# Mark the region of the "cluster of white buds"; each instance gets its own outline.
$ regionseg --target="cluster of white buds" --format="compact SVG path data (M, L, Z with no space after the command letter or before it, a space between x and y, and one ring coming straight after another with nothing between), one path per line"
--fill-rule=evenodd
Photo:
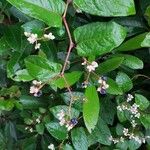
M51 32L48 34L44 34L44 38L48 40L54 40L55 38L55 37Z
M33 128L31 127L25 127L25 130L29 130L32 134L33 131Z
M35 49L40 49L41 44L37 42L38 40L38 35L36 34L31 33L27 32L24 32L24 35L29 38L26 39L28 40L30 44L32 44L37 43L35 45Z
M30 93L34 95L36 97L40 97L42 95L42 91L40 89L42 82L41 81L33 80L32 84L33 84L30 88Z
M97 88L97 92L98 90L102 95L106 94L106 89L110 87L109 86L106 82L107 81L107 77L103 76L99 78L98 83L101 85Z
M37 119L36 117L36 121L35 119L36 123L40 124L39 123L41 122L40 118L41 119L39 116Z
M90 72L95 71L95 70L98 66L98 63L94 61L91 63L90 64L86 62L88 61L84 60L85 61L81 64L84 65L88 65L86 67L89 73Z
M125 138L121 136L120 138L113 138L111 135L109 138L110 142L111 141L115 144L119 143L120 142L124 142Z
M78 122L76 118L72 118L72 119L68 121L64 111L62 110L61 109L60 113L57 114L59 120L59 124L62 126L65 125L67 129L67 131L70 131Z
M55 150L54 144L50 144L48 147L48 149L53 150Z
M127 96L127 102L133 101L131 100L134 98L133 95L129 94Z

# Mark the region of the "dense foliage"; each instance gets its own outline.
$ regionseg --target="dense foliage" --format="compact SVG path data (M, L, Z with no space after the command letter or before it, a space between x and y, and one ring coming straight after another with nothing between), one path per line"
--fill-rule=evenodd
M0 100L0 150L45 150L49 149L78 150L111 150L116 149L123 150L150 149L150 109L148 97L150 96L150 69L150 11L150 0L55 0L1 0L0 3Z

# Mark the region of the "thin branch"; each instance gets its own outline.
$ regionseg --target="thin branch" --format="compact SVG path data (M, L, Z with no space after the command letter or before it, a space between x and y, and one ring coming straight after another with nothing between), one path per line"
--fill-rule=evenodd
M136 75L132 78L132 80L136 79L134 78L143 77L149 80L150 80L150 77L146 76L147 75L138 74Z
M74 44L72 39L70 30L68 24L66 20L66 16L69 4L73 1L71 0L67 0L66 6L62 19L63 17L63 22L67 32L69 40L69 47L67 51L67 55L64 63L63 68L61 72L61 75L65 74L64 73L69 59L71 51L73 48L75 44Z

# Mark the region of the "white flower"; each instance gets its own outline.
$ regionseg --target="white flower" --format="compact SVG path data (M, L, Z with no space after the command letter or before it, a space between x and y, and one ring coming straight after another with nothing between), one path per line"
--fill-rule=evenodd
M138 112L138 108L139 106L138 105L134 103L131 107L130 110L131 113L133 114L137 114Z
M133 95L129 94L127 96L127 102L133 101L131 100L134 98Z
M81 65L86 65L87 63L85 59L84 62L81 63Z
M135 115L136 118L140 118L140 113L138 113L136 114Z
M51 40L54 40L55 38L55 37L51 32L48 34L44 34L44 38Z
M69 124L66 124L67 131L69 131L74 127L73 124L67 123Z
M124 142L124 138L122 137L120 137L120 142Z
M33 128L30 128L30 130L28 130L32 133L33 132Z
M32 34L26 39L28 40L30 44L34 44L37 40L37 36L38 38L37 34Z
M117 106L117 110L122 111L123 111L121 106Z
M40 49L41 44L39 43L38 42L35 46L35 49Z
M25 130L28 130L29 128L30 127L25 127Z
M103 83L103 80L100 78L99 77L98 83L101 84Z
M103 88L105 89L109 88L109 85L105 83L107 82L105 81L103 81Z
M53 150L55 150L54 144L50 144L48 147L48 149Z
M134 134L132 133L130 134L129 135L129 139L134 139Z
M135 120L133 120L131 121L132 127L136 127L137 123L135 123Z
M59 120L62 120L64 118L65 114L63 110L61 110L57 115Z
M61 127L62 126L65 125L66 121L64 118L62 118L59 123Z
M141 139L137 136L135 136L134 139L136 141L140 144L142 143Z
M43 83L40 81L34 80L31 82L35 85L41 85Z
M39 117L38 119L37 117L36 122L39 123L41 122Z
M89 65L87 65L87 69L89 72L94 71L96 70L94 69L98 67L98 63L94 61Z
M95 67L91 66L93 65L89 65L88 64L87 69L89 72L95 71Z
M124 128L123 131L124 136L128 136L128 129L126 128Z
M98 63L94 61L90 64L95 68L99 67L98 66Z
M37 87L33 86L30 87L30 93L32 94L40 92L39 91L39 89Z
M24 32L24 34L26 37L30 37L31 35L32 34L28 32Z
M101 91L101 87L98 87L97 90L99 93Z

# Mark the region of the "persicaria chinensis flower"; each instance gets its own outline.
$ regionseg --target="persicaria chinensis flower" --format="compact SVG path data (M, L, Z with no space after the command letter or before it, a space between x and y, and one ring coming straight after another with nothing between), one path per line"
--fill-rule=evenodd
M34 95L36 97L40 97L42 94L42 90L41 92L40 87L42 83L41 81L33 80L32 84L33 84L30 88L30 93Z

